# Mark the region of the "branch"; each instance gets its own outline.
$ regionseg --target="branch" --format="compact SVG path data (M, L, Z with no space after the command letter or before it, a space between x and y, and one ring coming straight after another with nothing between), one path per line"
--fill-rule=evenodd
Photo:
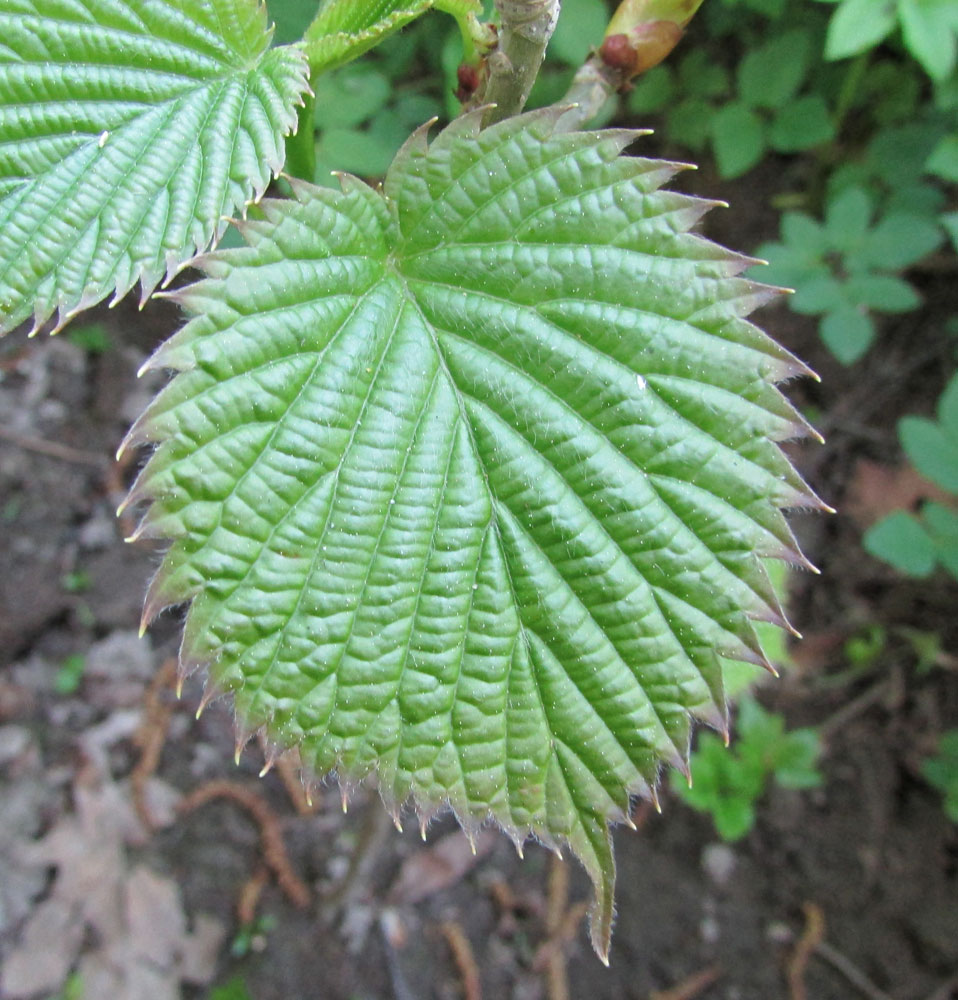
M609 24L600 49L578 71L562 103L573 105L560 121L560 128L566 130L581 128L595 116L609 97L627 88L632 79L657 65L668 56L681 39L686 26L701 5L702 0L623 0Z
M482 102L495 105L487 114L487 124L507 118L520 112L525 105L545 55L546 48L559 16L560 0L495 0L500 15L499 48L490 55L488 63L489 76Z

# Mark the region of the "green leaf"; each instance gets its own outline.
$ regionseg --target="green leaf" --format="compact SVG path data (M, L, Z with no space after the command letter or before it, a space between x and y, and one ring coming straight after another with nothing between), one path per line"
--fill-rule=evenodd
M834 138L835 131L828 108L822 96L818 94L809 94L788 103L778 112L770 128L769 141L773 148L780 152L791 153L810 149L829 141Z
M325 131L317 144L317 158L323 169L351 172L369 178L383 177L397 149L397 144L388 136L381 136L369 131L340 128L332 128Z
M127 0L6 0L0 13L0 228L0 331L11 329L34 313L36 327L57 310L57 327L113 292L119 299L139 280L145 297L164 275L172 274L225 230L225 218L259 197L284 160L283 136L296 125L295 109L307 87L303 54L296 48L269 49L264 8L254 0L156 0L148 5Z
M266 0L269 21L275 25L274 43L289 44L300 40L318 10L319 4L318 0Z
M868 529L863 538L864 549L872 555L889 563L901 572L914 577L928 577L932 572L936 562L934 545L928 534L916 518L904 511L895 511Z
M788 300L791 310L800 314L813 315L830 312L843 306L848 302L844 287L831 273L820 273L806 281L801 281L797 286L794 296Z
M663 64L640 76L628 98L628 109L637 114L652 113L664 110L674 99L677 90L673 71L670 66Z
M597 47L602 41L610 16L610 10L604 0L569 0L561 6L561 12L554 32L549 42L548 55L564 63L577 68L588 58L591 49Z
M689 51L680 62L678 74L682 90L687 94L702 98L723 98L729 93L730 85L728 73L725 67L715 61L703 47Z
M135 426L127 440L160 442L130 496L153 500L142 532L174 539L148 594L145 621L167 605L191 600L181 654L184 669L207 665L215 689L234 691L239 724L300 752L306 768L351 782L376 770L384 799L396 813L409 797L426 818L447 801L468 828L492 816L514 837L570 844L597 886L593 941L601 955L609 948L614 870L608 823L626 817L631 794L650 794L661 760L684 768L691 716L725 726L720 657L762 661L750 618L783 622L760 557L788 554L795 547L778 507L815 501L774 442L794 436L803 423L773 385L802 367L741 317L771 292L737 276L748 262L688 233L705 203L659 189L677 167L619 154L636 136L625 131L556 134L554 109L513 118L479 132L480 111L458 119L429 145L421 129L399 153L380 192L346 177L342 193L296 182L295 201L265 201L260 217L242 225L251 246L210 256L205 280L175 296L195 317L152 359L152 366L181 372Z
M872 213L872 202L867 191L860 187L849 187L842 190L830 199L826 207L825 228L831 248L847 253L857 252L868 228Z
M757 164L761 158L765 147L763 123L756 113L742 103L733 102L723 106L712 117L711 129L716 160L720 176L727 178L739 176Z
M384 106L391 96L392 84L385 75L364 65L350 65L337 71L324 74L316 81L315 88L316 97L315 124L318 129L356 126L370 119Z
M947 0L943 3L936 0L898 0L898 14L906 47L930 76L939 81L947 79L954 72L958 51L955 34L957 28L953 0Z
M715 112L713 106L706 101L694 98L688 98L673 106L668 114L667 135L671 141L682 144L695 151L701 151L707 144L712 126L712 120Z
M909 283L895 276L872 273L858 273L853 275L845 282L844 286L848 301L881 312L906 312L919 307L921 299Z
M950 183L958 183L958 134L952 133L942 138L929 157L925 169Z
M922 509L922 518L926 528L933 539L937 560L958 580L958 511L939 503L929 502Z
M958 493L958 440L938 424L923 417L909 416L899 421L898 429L902 447L917 470L923 475L951 493Z
M941 230L932 219L906 212L888 213L872 230L867 233L858 254L860 260L870 266L895 271L908 268L937 248L942 242Z
M844 364L851 364L860 359L867 351L875 337L876 331L872 320L867 311L852 305L848 305L831 312L825 316L820 323L819 330L823 341L835 357Z
M305 48L313 75L341 66L368 51L434 6L457 7L477 13L482 10L480 0L461 0L444 3L439 0L325 0L318 15L305 34Z
M793 99L806 76L811 50L811 37L807 29L795 29L775 36L763 45L749 50L739 65L737 78L739 99L746 105L755 108L782 108Z
M918 176L924 172L926 164L942 135L942 127L933 123L918 122L910 124L882 129L870 142L867 151L866 162L871 171L894 190L914 183Z
M863 52L876 46L894 29L897 19L896 0L844 0L831 17L826 38L825 55L829 60L842 59Z
M783 239L787 245L801 249L809 259L819 257L831 248L826 232L821 223L804 213L792 212L785 212L781 218L781 230Z

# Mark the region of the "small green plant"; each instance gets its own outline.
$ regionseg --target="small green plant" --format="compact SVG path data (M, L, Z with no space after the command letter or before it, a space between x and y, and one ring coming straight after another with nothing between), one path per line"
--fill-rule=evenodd
M953 822L958 823L958 729L952 729L941 735L937 754L923 761L921 767L922 774L929 783L941 792L944 798L943 805L946 814Z
M55 997L51 997L50 1000L90 1000L86 996L82 976L78 973L72 973L68 978L62 989Z
M242 958L253 952L262 951L266 946L268 936L276 928L276 918L269 914L259 915L252 923L243 925L238 931L233 940L230 947L230 954L235 958Z
M877 216L872 198L863 187L849 186L837 191L828 202L823 223L804 213L786 212L781 221L781 242L763 244L756 253L767 259L771 267L754 270L768 280L792 287L797 291L789 300L790 309L798 313L821 316L819 330L824 343L841 362L849 364L861 358L874 341L876 330L873 313L907 312L921 303L917 291L899 274L941 245L942 235L940 228L924 216L905 210L886 211Z
M110 338L102 324L94 323L78 326L71 329L67 334L68 340L86 353L95 355L107 352L111 346Z
M788 789L808 789L820 786L823 778L816 765L821 749L817 732L809 728L786 731L783 716L765 711L752 697L744 697L740 703L737 720L738 737L735 748L730 751L714 733L703 732L691 757L691 785L673 780L673 786L682 800L697 810L711 814L719 835L727 841L741 840L752 828L755 821L755 807L771 780Z
M797 27L780 33L748 51L736 68L734 96L730 98L731 84L726 70L698 49L685 55L674 72L668 65L657 68L638 84L628 103L637 114L668 109L667 130L670 139L699 151L710 141L721 176L729 178L739 176L755 166L769 150L790 154L819 146L834 138L834 125L824 97L818 90L801 91L810 74L814 52L814 34L806 28Z
M958 47L958 9L952 0L818 0L824 3L838 4L830 20L825 52L828 59L841 59L863 53L879 45L900 25L903 42L910 53L935 80L944 80L954 72Z
M253 1000L245 982L242 977L236 976L227 983L221 986L215 988L209 993L208 1000Z
M81 654L71 654L62 663L54 678L54 691L61 695L72 695L79 689L86 666L86 658Z
M915 577L927 577L940 565L958 580L958 507L931 500L923 504L918 514L897 510L872 526L864 535L864 546L869 553L890 563L902 572ZM922 475L958 499L958 373L953 377L937 403L937 420L916 416L903 417L898 426L900 442L907 457Z
M81 594L89 590L92 584L92 580L87 572L82 570L66 572L61 578L60 582L63 590L71 594Z

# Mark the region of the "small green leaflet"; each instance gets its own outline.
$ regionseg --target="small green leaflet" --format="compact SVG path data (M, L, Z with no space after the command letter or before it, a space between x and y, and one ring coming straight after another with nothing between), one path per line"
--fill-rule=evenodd
M470 14L473 18L483 9L480 0L325 0L318 15L306 33L304 40L310 64L314 73L334 68L356 58L433 7L454 15L464 26Z
M183 671L207 666L213 691L232 691L243 735L263 726L277 748L298 747L307 769L353 783L376 771L383 800L395 816L410 798L424 821L448 803L468 831L491 816L520 845L530 833L552 846L571 845L596 884L592 937L598 954L607 956L612 922L614 867L609 823L627 820L633 795L652 796L662 762L686 770L691 717L726 728L720 656L763 663L751 619L785 624L761 557L803 562L779 508L819 504L774 443L808 430L774 385L807 369L741 317L776 291L737 276L750 262L688 233L710 204L659 188L680 166L620 155L634 132L557 133L558 110L515 117L480 132L480 111L459 118L430 144L422 129L401 150L379 192L348 176L339 192L296 182L294 201L267 200L241 228L250 246L207 256L205 279L175 296L194 317L150 362L179 373L129 433L128 443L158 444L129 497L153 501L139 533L173 541L146 599L145 622L167 606L191 600L181 655Z
M0 333L34 315L36 328L56 311L58 328L78 312L114 293L119 299L139 280L145 297L165 275L171 274L223 232L226 217L259 197L284 161L284 138L296 124L296 110L308 88L304 54L296 46L270 49L265 7L255 0L5 0L0 11L0 299Z

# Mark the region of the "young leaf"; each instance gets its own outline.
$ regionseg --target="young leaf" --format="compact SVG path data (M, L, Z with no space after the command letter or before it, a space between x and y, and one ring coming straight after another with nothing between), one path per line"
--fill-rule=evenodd
M822 319L819 329L822 339L836 358L844 364L851 364L860 359L867 351L876 336L875 326L868 312L850 304L830 312Z
M480 112L460 118L429 144L422 129L403 147L379 192L347 176L341 192L296 183L294 201L265 201L261 217L242 225L250 246L209 256L205 280L177 295L194 318L153 357L152 366L180 372L130 432L130 442L159 442L130 496L153 500L141 531L174 540L148 593L145 621L167 605L191 600L181 655L184 669L208 665L214 689L232 691L243 729L263 727L279 747L297 746L307 767L351 783L376 770L383 798L396 814L409 797L426 818L447 802L468 828L492 816L514 837L570 844L597 886L592 939L601 956L609 949L614 871L609 823L627 817L632 794L651 794L661 761L685 769L691 716L725 727L720 656L764 662L750 619L784 622L760 557L800 558L779 507L816 502L774 442L803 432L803 423L773 385L804 368L741 317L775 292L736 276L751 262L687 233L708 205L660 188L678 165L620 156L634 132L555 133L558 110L517 116L480 132Z
M755 166L761 158L765 145L763 126L761 119L755 112L741 102L731 102L719 109L712 117L712 132L715 155L721 177L730 178L740 175Z
M480 13L482 8L480 0L326 0L304 36L306 50L313 75L340 66L356 58L405 26L433 7L444 9L464 22L468 16Z
M776 35L763 45L749 50L739 65L737 78L739 98L747 105L754 108L783 108L793 99L806 76L811 49L811 35L806 29L797 29Z
M0 333L34 315L37 326L58 310L57 325L113 292L119 299L139 280L145 294L223 232L226 217L260 196L285 159L283 138L296 124L295 107L308 87L302 53L295 48L270 49L265 10L256 0L156 0L146 5L128 0L89 0L84 5L60 0L6 0L0 12L0 238Z
M896 0L843 0L832 16L827 33L825 53L827 59L842 59L865 51L877 45L894 29L896 22Z
M933 572L936 559L934 543L921 523L912 515L901 509L890 514L869 528L863 538L863 546L870 554L889 563L902 572L915 577L927 577Z

